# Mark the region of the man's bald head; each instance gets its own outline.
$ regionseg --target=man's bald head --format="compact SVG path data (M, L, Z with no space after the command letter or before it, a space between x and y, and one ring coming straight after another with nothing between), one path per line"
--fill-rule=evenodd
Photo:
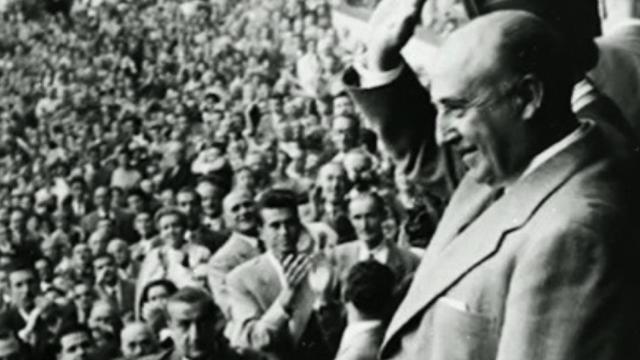
M431 84L432 100L438 110L437 127L437 137L439 141L457 152L467 166L468 174L480 182L504 187L512 182L536 154L564 136L576 126L576 121L571 109L571 98L573 83L569 58L566 54L564 45L559 36L542 20L527 11L496 11L478 18L452 33L442 46L432 73Z
M508 88L510 79L532 75L544 85L545 99L569 107L573 83L566 48L557 33L545 22L529 12L514 10L505 10L492 13L479 17L452 33L442 46L432 74L432 78L449 77L454 73L460 82L451 85L467 87L488 86ZM436 86L433 90L437 93L440 89Z
M223 213L225 224L230 230L246 234L256 232L258 225L258 220L255 201L253 197L249 192L241 190L237 190L228 194L223 201Z
M133 322L125 325L125 326L121 332L121 350L124 357L128 359L136 359L140 357L154 353L157 349L158 341L152 329L145 322Z

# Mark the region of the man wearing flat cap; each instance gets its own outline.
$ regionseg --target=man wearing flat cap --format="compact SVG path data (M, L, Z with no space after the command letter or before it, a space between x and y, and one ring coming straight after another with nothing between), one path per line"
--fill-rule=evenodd
M412 34L425 1L415 0L383 2L372 17L367 52L357 70L348 72L345 78L357 103L387 144L406 173L444 179L436 184L449 202L407 294L389 324L380 352L381 359L545 359L630 359L639 357L638 334L637 240L639 231L632 216L638 212L637 160L625 142L614 142L606 125L576 116L571 109L571 95L575 83L589 66L584 52L577 62L575 45L588 44L587 40L567 44L568 32L543 20L546 11L491 11L454 31L443 43L430 70L430 87L428 93L404 63L399 52ZM497 2L517 4L527 10L535 1ZM585 2L574 2L577 20ZM551 6L559 2L538 2Z

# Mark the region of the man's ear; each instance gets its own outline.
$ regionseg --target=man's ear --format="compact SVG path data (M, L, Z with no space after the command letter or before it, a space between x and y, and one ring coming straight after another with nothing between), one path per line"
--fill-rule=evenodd
M544 87L542 82L535 75L528 74L521 79L518 85L517 95L522 117L525 121L531 120L541 108L544 95Z

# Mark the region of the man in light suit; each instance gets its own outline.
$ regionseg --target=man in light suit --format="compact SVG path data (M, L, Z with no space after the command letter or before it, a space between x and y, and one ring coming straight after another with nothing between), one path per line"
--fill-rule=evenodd
M384 218L384 201L379 195L372 193L364 193L351 200L348 207L350 219L358 236L357 240L345 243L337 246L333 255L336 274L340 281L344 279L352 267L359 262L372 259L390 267L399 283L413 275L419 263L419 257L409 250L401 248L392 241L384 237L382 225Z
M382 343L390 309L393 302L395 276L390 268L375 261L365 261L357 264L351 268L346 277L343 297L346 304L348 323L343 335L337 355L335 360L377 360L378 349Z
M408 161L438 154L424 152L436 139L424 138L429 126L436 126L439 143L461 158L467 171L452 197L403 302L391 320L380 353L382 359L626 359L638 357L637 305L637 222L632 218L638 209L637 168L628 148L611 142L603 130L592 122L579 123L572 112L570 101L574 78L563 41L545 22L527 12L500 11L476 19L449 36L435 59L429 96L406 67L394 82L368 91L353 92L364 112L379 124L391 124L380 117L407 116L426 131L411 137L394 124L397 146L395 155ZM369 66L375 68L375 62L400 61L398 44L409 38L421 2L411 2L413 6L398 5L402 21L392 15L382 42L368 46ZM430 100L438 111L435 125L426 116L431 111Z
M304 230L298 215L296 194L288 190L271 190L261 196L258 207L262 221L261 238L265 243L267 252L239 266L229 274L227 280L231 310L231 319L227 333L230 335L232 345L249 348L268 353L278 359L330 359L333 352L320 324L317 291L312 290L309 280L310 254L299 251Z
M210 259L208 263L208 282L216 303L228 317L229 311L227 297L226 280L227 274L240 265L264 252L262 243L258 236L258 218L253 197L249 192L235 191L225 197L223 201L223 211L226 227L232 231L228 240Z

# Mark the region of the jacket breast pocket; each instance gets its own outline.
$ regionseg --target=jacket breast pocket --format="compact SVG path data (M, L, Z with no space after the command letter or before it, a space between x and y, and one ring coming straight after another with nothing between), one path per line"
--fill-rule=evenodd
M492 317L467 311L440 299L434 306L433 313L433 345L432 352L436 360L474 360L495 359L498 342L498 336L497 321Z

